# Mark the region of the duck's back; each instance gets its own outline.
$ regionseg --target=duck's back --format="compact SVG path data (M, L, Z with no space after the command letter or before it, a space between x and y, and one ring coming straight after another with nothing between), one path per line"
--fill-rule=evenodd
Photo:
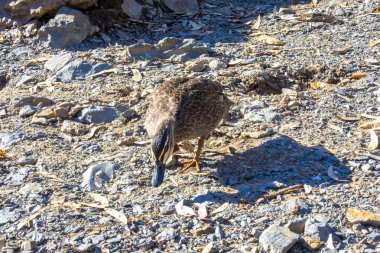
M226 115L232 103L222 92L222 86L217 82L208 79L200 78L180 78L167 81L158 87L152 95L152 102L147 113L146 127L150 135L154 135L156 128L163 119L168 118L174 120L174 134L175 142L177 142L198 137L207 137L210 132L215 128Z

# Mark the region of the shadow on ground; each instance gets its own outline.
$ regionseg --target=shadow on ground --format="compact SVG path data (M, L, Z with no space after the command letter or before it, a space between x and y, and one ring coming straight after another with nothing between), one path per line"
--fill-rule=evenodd
M217 43L234 43L246 41L248 36L251 32L251 27L260 14L263 17L275 12L281 8L287 8L297 4L306 4L310 2L309 0L301 1L291 0L235 1L231 1L208 0L204 1L199 1L201 6L200 11L196 16L190 17L177 15L166 13L159 18L143 19L143 21L134 21L130 19L123 13L115 9L109 4L101 5L85 12L90 18L93 23L100 27L102 31L111 37L111 44L117 44L123 46L127 46L135 43L139 40L143 40L147 43L155 44L160 40L167 37L187 38L191 38L199 40L199 42L214 45ZM80 46L69 49L76 51L107 47L109 43L102 42L100 37L97 44L89 41ZM120 31L124 35L120 37Z
M216 176L219 177L219 183L237 190L238 193L231 194L220 191L214 192L210 190L207 194L199 195L194 198L194 202L202 202L206 201L223 203L226 202L238 202L242 199L250 204L255 204L258 198L269 192L275 190L277 184L285 184L281 187L288 187L300 184L307 184L314 187L323 187L337 183L327 176L328 167L332 166L340 178L347 179L350 170L337 158L322 147L307 147L300 144L292 138L283 135L268 141L257 147L252 148L242 153L237 153L230 156L226 156L210 166L217 168Z

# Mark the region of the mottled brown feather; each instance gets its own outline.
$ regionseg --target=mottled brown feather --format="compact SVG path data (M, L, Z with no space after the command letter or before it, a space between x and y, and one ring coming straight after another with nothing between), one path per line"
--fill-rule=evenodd
M222 86L218 82L203 78L177 78L165 82L158 86L151 96L151 103L147 112L145 126L150 136L154 136L164 124L170 121L174 121L174 139L175 143L199 137L207 137L218 125L227 114L232 103L222 92Z

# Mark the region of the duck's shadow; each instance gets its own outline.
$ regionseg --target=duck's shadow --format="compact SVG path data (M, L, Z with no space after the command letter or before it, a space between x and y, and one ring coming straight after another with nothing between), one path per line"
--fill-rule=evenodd
M214 163L210 160L203 166L218 168L214 175L219 184L235 189L238 193L228 193L225 191L215 191L211 188L207 193L195 196L193 201L198 203L203 202L221 203L228 202L237 203L243 200L247 203L254 204L257 200L270 191L275 191L281 188L305 184L315 187L325 187L332 184L339 183L330 178L327 173L329 167L333 166L338 178L347 179L350 171L343 162L336 157L321 146L307 147L302 145L290 137L283 135L266 142L257 147L251 148L244 152L226 156Z

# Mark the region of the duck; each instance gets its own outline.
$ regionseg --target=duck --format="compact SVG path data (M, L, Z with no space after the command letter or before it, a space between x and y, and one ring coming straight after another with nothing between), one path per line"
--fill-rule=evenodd
M151 140L150 146L154 163L152 182L152 187L158 187L163 183L165 175L166 164L173 154L179 150L178 143L195 139L198 139L198 146L193 159L181 162L184 167L181 172L195 166L196 172L202 172L199 163L202 150L206 140L210 134L221 122L228 114L229 110L233 103L223 92L223 87L219 82L206 78L182 77L167 80L158 85L150 95L150 103L146 112L146 117L144 125Z

